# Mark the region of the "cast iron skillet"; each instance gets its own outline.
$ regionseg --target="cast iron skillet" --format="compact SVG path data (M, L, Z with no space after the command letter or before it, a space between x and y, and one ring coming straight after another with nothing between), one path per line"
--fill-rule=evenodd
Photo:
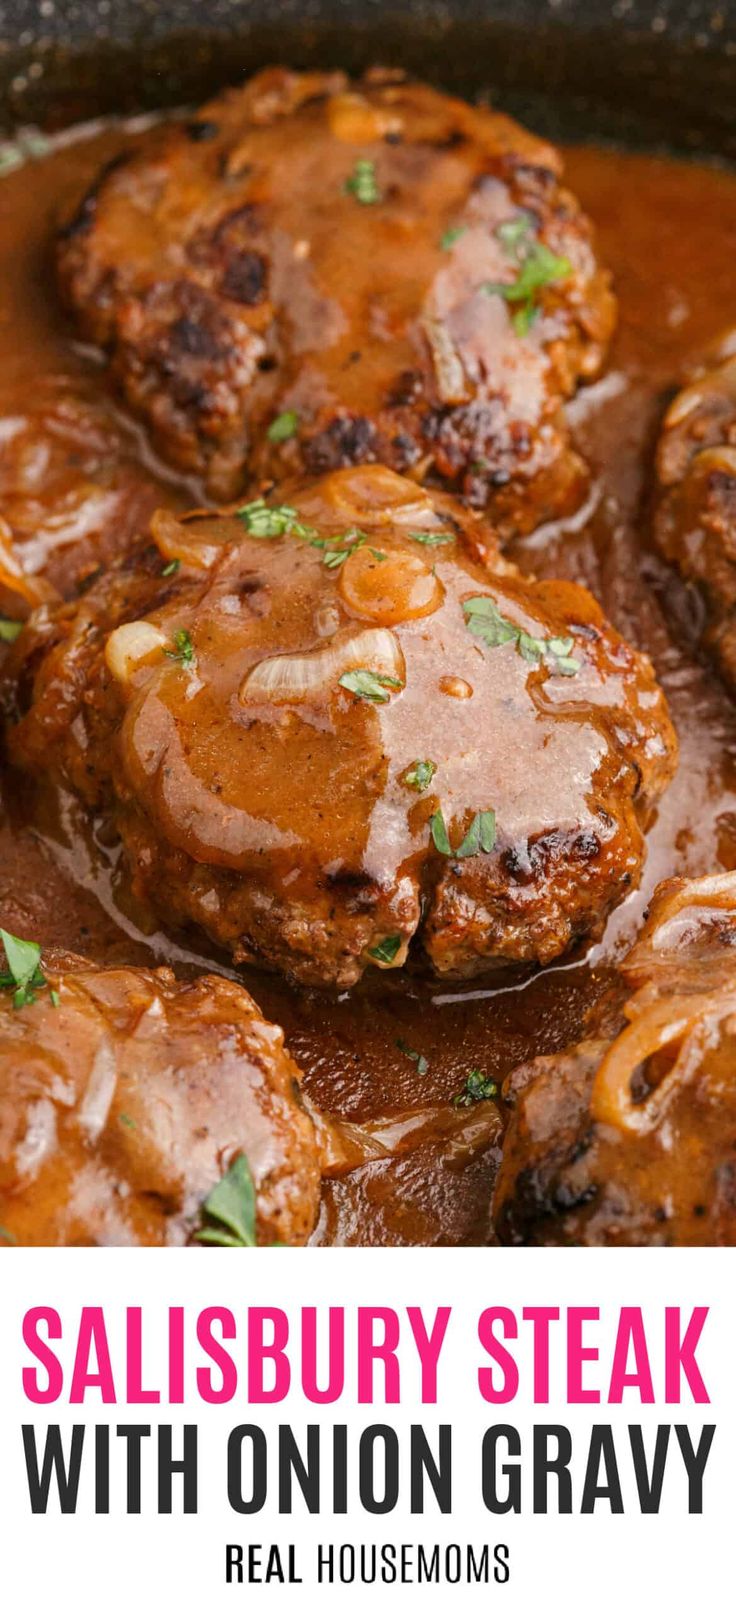
M266 62L281 61L297 67L341 65L357 71L376 62L395 64L469 96L491 94L498 103L552 137L600 139L736 159L736 0L426 0L0 0L0 127L31 121L52 130L83 118L195 101Z

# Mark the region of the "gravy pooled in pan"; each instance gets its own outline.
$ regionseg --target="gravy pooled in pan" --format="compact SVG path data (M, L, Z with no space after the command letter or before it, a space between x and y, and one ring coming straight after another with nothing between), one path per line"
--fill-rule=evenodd
M228 517L153 518L156 547L142 545L91 586L77 605L36 613L10 659L6 684L9 756L16 766L52 777L112 819L124 842L137 893L167 922L194 920L236 958L277 967L301 983L351 986L368 966L399 968L415 935L438 974L458 978L502 962L549 962L586 938L599 937L607 914L640 879L644 827L675 766L675 738L648 660L630 649L608 625L590 594L569 582L534 583L498 557L483 525L451 500L375 466L336 472L315 483L292 484Z
M74 965L127 978L172 969L174 991L205 991L213 977L238 992L241 976L266 1019L282 1025L311 1110L335 1119L331 1142L319 1152L323 1170L316 1243L477 1244L495 1236L489 1212L508 1108L496 1095L516 1067L582 1042L615 1043L632 989L617 965L639 936L654 885L736 869L736 710L700 643L703 606L653 542L654 447L671 397L732 353L736 181L727 171L593 149L566 154L566 177L581 209L559 188L559 157L495 113L480 114L431 92L385 81L359 87L280 74L255 81L264 100L257 128L243 110L249 90L222 99L222 128L214 132L203 113L157 135L114 124L65 139L27 170L1 180L4 222L0 239L0 638L7 685L9 656L28 661L17 693L27 711L35 677L65 658L51 637L90 614L91 636L75 676L55 685L84 707L73 728L57 704L56 752L44 753L39 705L24 719L38 728L31 769L0 772L0 923L40 947L49 978L60 951L87 959ZM318 596L352 632L428 633L449 606L445 574L504 602L493 648L456 616L453 643L485 670L483 701L497 711L502 691L515 691L528 736L547 723L556 743L581 699L583 731L590 739L604 726L607 757L620 753L624 777L608 790L630 825L634 876L627 893L620 876L627 858L592 859L612 907L600 940L583 953L587 874L569 881L568 932L553 915L560 880L525 886L519 865L506 865L500 894L537 905L532 947L578 943L560 960L455 979L422 963L425 942L437 966L478 961L476 945L458 945L447 914L433 936L423 909L407 965L401 952L370 959L359 984L339 991L289 983L281 972L234 964L169 898L183 902L189 854L172 849L169 819L150 833L156 871L182 854L166 899L136 861L148 901L133 896L122 845L119 732L108 755L95 743L94 767L104 785L102 809L88 803L96 785L78 767L72 791L49 774L90 723L109 718L99 696L104 659L91 611L120 608L121 578L136 588L136 609L116 626L163 617L167 630L189 634L197 658L200 613L215 606L214 572L194 571L184 554L178 568L166 545L189 543L197 528L222 530L219 518L173 519L236 486L240 504L306 496L305 478L381 457L462 529L451 546L422 544L374 525L349 560L363 599L385 608L377 550L412 556L411 572L431 603L435 580L445 589L441 606L413 623L375 623L349 614L340 573L293 533L261 541L242 524L228 563L256 547L265 580L299 554ZM476 773L477 795L439 796L452 851L471 833L472 854L448 859L426 833L426 789L405 790L423 860L415 863L422 896L439 888L438 872L466 895L473 864L487 881L504 831L495 785L511 776ZM151 1219L125 1220L124 1237L189 1239L199 1228L224 1228L202 1213L231 1170L258 1166L254 1138L211 1107L212 1160L202 1175L183 1170L166 1208L163 1160L153 1161ZM87 1173L75 1172L81 1087L57 1119L57 1168L74 1198L75 1181L94 1181L85 1221L59 1238L102 1241L118 1236L108 1217L134 1167L109 1158L115 1126L86 1152ZM244 204L249 176L205 172L204 153L259 139L290 182L272 199L285 229L277 235L268 196L261 239L240 238L248 213L214 238L228 208L224 185ZM628 795L633 714L649 686L651 734L662 744L663 698L636 653L651 656L679 741L679 766L662 794L667 755L649 755L659 779L653 811ZM184 300L203 291L213 319L264 344L250 379L237 371L245 346L229 337L222 387L184 313L160 289L179 250ZM554 829L574 785L578 808L595 816L602 789L545 765L541 749L529 747L518 821L535 813ZM568 584L583 584L602 635L593 660L566 677L560 659L532 650L534 664L518 651L571 625ZM669 1176L674 1215L651 1238L694 1240L716 1221L683 1173ZM185 637L141 670L145 704L171 673L172 697L192 687ZM145 217L170 207L171 236L155 287L142 295ZM368 743L405 709L405 693L349 707ZM473 708L432 683L431 713L417 712L433 741ZM2 999L14 1032L42 1042L57 1008ZM316 1181L316 1152L289 1153L303 1218L282 1233L287 1240L305 1236L317 1194L296 1185L302 1167ZM291 826L300 811L289 740L271 800ZM75 327L61 313L49 246L61 224L85 224L59 247ZM392 104L405 118L404 139L388 128L366 146L365 105ZM698 1145L695 1083L675 1106L683 1160ZM87 320L103 317L98 268L134 278L120 297L111 284L110 331L95 336ZM591 692L599 655L626 641L624 687L607 668L601 709ZM321 154L316 183L290 183L305 157L292 132L313 129ZM181 185L189 151L195 211L210 196L193 258ZM52 1198L36 1194L38 1212L9 1229L4 1240L53 1239L42 1227ZM474 518L442 500L443 487L485 509L482 539L467 545ZM613 303L599 261L612 266L620 310L606 373L595 381L610 335ZM294 931L275 927L271 961L294 970ZM104 699L116 700L127 732L134 712L126 681L112 683ZM248 294L265 262L263 302L224 296L224 278ZM76 339L82 323L101 345L111 344L110 378L93 349ZM26 655L19 622L39 604L32 628L36 662ZM195 864L204 885L228 883L228 868ZM495 811L493 851L480 846L481 812ZM655 1131L643 1203L657 1195ZM0 1111L19 1135L19 1089ZM345 832L329 797L326 838ZM715 1084L706 1081L701 1108L716 1117ZM477 316L483 350L474 346L463 320ZM601 258L594 259L584 215L594 220ZM208 764L227 766L215 732ZM163 1086L151 1078L151 1124ZM621 1173L621 1191L637 1184L630 1164ZM158 549L144 535L154 508ZM616 734L610 719L617 701L625 726ZM647 817L647 856L641 863L640 829Z
M632 993L625 1007L625 1025L611 1040L593 1040L555 1056L537 1059L510 1075L504 1090L514 1107L496 1192L496 1224L503 1241L597 1245L734 1244L736 1232L736 873L693 881L673 880L658 888L645 929L621 967Z

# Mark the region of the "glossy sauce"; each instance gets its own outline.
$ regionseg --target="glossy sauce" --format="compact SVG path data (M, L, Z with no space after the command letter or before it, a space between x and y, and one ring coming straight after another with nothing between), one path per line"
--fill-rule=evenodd
M402 1115L451 1100L474 1067L497 1080L526 1057L559 1049L596 1021L619 993L615 962L632 940L654 883L671 873L701 873L736 865L736 714L723 688L693 648L700 619L698 604L654 557L645 537L654 436L670 391L705 352L722 350L736 319L731 279L736 237L736 179L726 173L661 160L578 149L568 154L567 181L599 228L601 257L614 269L620 304L619 330L608 372L571 407L578 445L595 472L587 515L517 542L513 556L526 570L586 582L620 631L651 654L670 703L681 746L680 768L658 811L642 888L620 907L590 957L494 989L480 981L450 988L411 972L405 977L379 975L337 999L246 970L242 976L263 1011L284 1026L290 1051L303 1068L307 1092L328 1111L352 1120L398 1119L389 1136L395 1153L325 1185L317 1240L384 1243L481 1241L488 1235L488 1202L498 1158L498 1134L489 1105L479 1104L477 1136L462 1128L462 1145L447 1145L446 1123L405 1121L412 1149L401 1152ZM0 187L0 274L5 289L0 328L0 510L21 542L30 542L30 565L64 589L117 547L159 501L177 508L203 503L201 489L176 480L150 456L141 434L121 415L93 356L73 341L58 309L47 260L51 221L121 141L113 128L62 149L33 168L6 177ZM92 960L169 961L178 970L227 967L195 937L144 936L117 874L118 849L93 841L72 804L6 776L0 836L0 917L13 932L80 951ZM429 1060L424 1074L398 1042Z

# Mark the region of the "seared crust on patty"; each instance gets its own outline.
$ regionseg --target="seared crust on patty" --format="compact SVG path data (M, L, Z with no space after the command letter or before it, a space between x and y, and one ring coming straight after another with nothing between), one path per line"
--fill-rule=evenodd
M314 1128L298 1097L299 1071L284 1049L282 1031L265 1020L242 987L214 975L178 983L169 969L94 966L75 956L43 957L44 984L34 990L35 999L17 1009L10 992L0 993L0 1220L8 1237L24 1245L181 1245L203 1226L203 1203L241 1153L245 1156L255 1192L255 1232L259 1242L305 1243L316 1219L320 1177Z
M555 1056L537 1058L510 1074L503 1092L513 1109L495 1195L495 1227L502 1240L512 1243L610 1245L734 1245L736 1232L736 875L728 873L698 880L674 879L658 887L644 932L622 967L632 990L618 1033L585 1042Z
M547 962L601 929L609 912L638 881L644 852L643 829L675 765L676 741L651 665L617 636L588 592L572 583L529 581L500 558L483 523L445 495L431 495L381 467L368 467L295 484L230 516L154 517L154 537L98 581L75 607L38 611L9 656L5 683L10 756L16 765L50 774L115 820L138 891L168 921L194 920L237 956L270 965L305 983L351 985L368 965L401 966L416 935L437 972L458 978L502 963Z
M704 600L706 616L704 640L728 686L736 690L736 358L732 358L705 373L677 395L665 416L657 457L659 492L654 525L655 540L665 557L676 564L686 581L695 583Z
M57 256L60 287L85 336L109 351L113 372L131 407L148 422L160 451L177 467L201 476L211 497L237 496L249 473L276 477L375 462L450 486L490 513L501 532L526 529L577 504L585 484L585 470L570 444L563 402L600 368L615 317L608 275L596 262L590 225L562 183L559 153L501 114L380 73L352 86L342 73L300 75L275 67L219 97L185 123L160 127L105 168L60 233ZM295 418L294 432L270 441L266 431L286 414Z

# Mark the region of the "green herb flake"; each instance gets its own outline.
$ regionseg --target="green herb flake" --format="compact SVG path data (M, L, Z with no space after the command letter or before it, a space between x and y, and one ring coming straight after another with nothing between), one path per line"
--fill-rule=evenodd
M299 417L296 411L289 410L281 413L272 421L266 433L269 441L273 443L279 443L289 440L297 433L299 425Z
M472 1069L468 1075L462 1089L452 1100L455 1107L469 1107L480 1101L489 1100L497 1095L498 1089L496 1082L489 1077L484 1076L479 1069Z
M47 981L41 967L41 947L34 942L21 940L0 927L0 936L5 950L8 972L0 975L0 989L11 990L13 994L13 1004L16 1009L33 1004L36 999L36 991L46 987Z
M50 999L52 1007L56 1009L60 1004L60 995L58 990L52 988L50 991Z
M442 235L440 239L440 248L444 251L450 251L457 241L466 233L468 225L460 225L448 228Z
M368 542L368 534L357 528L351 528L332 543L325 539L314 538L310 539L312 546L324 549L323 563L327 569L338 570L352 554ZM375 557L379 557L378 550L371 550ZM380 558L387 557L381 553Z
M401 689L403 685L399 680L385 674L375 673L365 667L344 673L339 679L339 684L356 697L374 703L387 703L390 698L390 691Z
M512 323L516 334L523 337L529 332L539 313L539 293L547 287L571 275L572 266L568 258L554 253L544 243L530 237L533 225L530 215L522 214L499 225L496 234L506 251L514 260L518 270L515 280L508 282L486 282L483 288L487 294L500 296L513 308Z
M166 565L161 573L163 577L169 577L177 574L181 565L180 559L174 558Z
M440 854L455 858L464 858L481 853L488 854L493 850L496 840L496 822L495 811L489 808L477 813L459 846L455 851L451 845L447 828L442 811L438 809L430 818L430 832L435 847Z
M0 642L11 644L16 641L23 628L24 622L4 618L0 618Z
M445 531L435 532L427 531L413 530L408 532L409 539L429 547L443 545L456 541L455 533Z
M582 662L572 654L575 644L572 636L563 637L553 636L546 638L533 636L501 614L493 599L484 595L471 597L463 602L463 609L468 630L489 648L494 649L512 642L521 656L528 664L539 665L543 659L549 661L552 672L565 676L574 676L581 668Z
M17 1246L17 1238L4 1226L0 1224L0 1239L6 1242L10 1245Z
M510 255L514 255L518 257L520 249L525 245L535 226L534 220L531 214L522 212L510 219L503 221L495 231L496 237Z
M455 854L458 857L462 858L480 853L489 854L495 846L496 834L495 810L489 809L478 813L474 817L468 830Z
M432 781L437 769L436 763L431 760L415 760L404 774L403 780L406 785L421 793L427 789Z
M226 1247L256 1247L256 1190L247 1158L241 1152L204 1201L201 1209L203 1224L194 1234L195 1240L204 1243Z
M395 934L384 938L375 946L369 949L368 954L374 961L387 966L392 965L402 945L401 935Z
M438 809L429 819L430 830L433 843L438 852L449 857L452 851L442 810Z
M132 1130L137 1129L136 1121L133 1119L126 1113L121 1112L118 1116L120 1123L125 1127Z
M4 176L24 164L25 159L22 152L17 146L8 143L0 145L0 176Z
M236 515L243 521L250 535L257 538L270 539L288 535L294 535L312 542L316 536L315 529L300 521L296 510L288 505L267 505L265 499L261 497L243 506L236 511Z
M10 173L21 166L30 159L35 160L42 158L51 150L50 140L39 131L30 129L20 133L16 141L0 143L0 177Z
M358 159L350 176L344 183L345 192L352 195L361 205L373 205L381 200L381 193L377 180L374 161L367 159Z
M422 1075L427 1074L429 1067L429 1062L426 1056L411 1048L404 1039L398 1037L395 1044L402 1054L415 1063L417 1067L417 1072Z
M189 632L184 629L177 629L174 633L172 638L173 648L164 650L164 654L169 658L187 667L193 667L195 663L195 652Z

